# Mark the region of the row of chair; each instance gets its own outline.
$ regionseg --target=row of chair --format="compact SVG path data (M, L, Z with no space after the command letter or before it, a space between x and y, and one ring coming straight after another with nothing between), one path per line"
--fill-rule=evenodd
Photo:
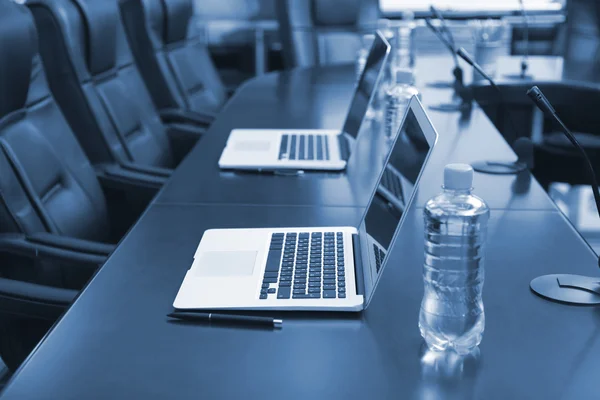
M112 251L117 243L180 161L202 136L228 97L206 50L194 29L192 0L31 0L22 5L9 0L0 0L0 249L0 355L11 370L17 367Z

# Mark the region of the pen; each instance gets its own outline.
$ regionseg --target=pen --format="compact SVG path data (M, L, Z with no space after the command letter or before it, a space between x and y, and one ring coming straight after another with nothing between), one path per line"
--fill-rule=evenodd
M243 325L251 325L275 328L282 328L283 319L276 319L268 317L235 315L227 314L196 312L175 311L167 315L169 317L185 321L202 322L219 322Z

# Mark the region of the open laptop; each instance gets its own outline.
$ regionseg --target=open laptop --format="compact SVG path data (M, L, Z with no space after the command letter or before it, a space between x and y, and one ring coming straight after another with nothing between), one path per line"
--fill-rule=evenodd
M219 160L219 167L223 169L236 169L262 171L291 170L344 170L357 138L368 107L382 75L391 46L381 34L377 32L366 61L365 67L356 85L353 97L342 131L318 129L303 130L263 129L233 129Z
M399 175L404 201L402 208L391 207L374 192L359 227L339 227L232 229L206 230L196 251L193 262L184 279L173 305L177 309L246 309L358 311L367 307L387 261L387 251L393 245L414 195L420 176L437 139L437 134L417 98L413 97L405 114L404 120L385 164L398 163L392 167ZM382 186L383 172L379 177L377 187Z

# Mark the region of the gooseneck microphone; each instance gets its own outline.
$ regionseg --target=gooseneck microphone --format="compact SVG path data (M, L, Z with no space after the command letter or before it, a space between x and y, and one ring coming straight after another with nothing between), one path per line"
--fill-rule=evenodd
M454 82L441 81L429 83L427 86L437 88L454 88L455 96L459 97L461 101L430 106L433 110L446 112L461 111L470 111L472 104L472 97L471 93L464 85L463 71L458 61L456 46L454 38L441 12L434 7L430 6L431 14L438 19L440 23L440 28L434 26L430 18L425 19L426 24L438 39L450 52L453 58L454 64L453 72Z
M428 27L435 35L448 49L452 54L455 66L453 70L453 74L455 78L455 83L445 84L445 87L454 87L460 90L463 86L463 72L458 62L458 58L456 54L456 46L453 34L451 32L442 13L433 6L430 6L430 12L440 21L440 28L435 27L429 18L426 18L425 21ZM437 86L442 86L442 83L437 83Z
M462 87L463 81L463 73L462 69L459 65L458 58L456 54L456 50L452 42L447 39L444 35L443 32L433 25L430 18L426 18L425 21L428 27L435 35L440 41L450 52L452 54L455 66L453 70L453 74L455 78L455 82L460 84ZM442 86L442 85L450 87L457 85L450 83L436 83L435 86Z
M531 281L530 286L532 291L543 298L568 304L581 305L595 305L600 304L600 278L590 277L568 274L555 274L541 276ZM579 151L586 162L588 174L592 184L592 189L598 214L600 217L600 193L598 187L598 181L592 164L587 154L575 137L559 117L549 101L537 86L534 86L527 91L527 94L538 108L548 117L552 119L559 127L574 147ZM600 258L598 264L600 268Z
M508 120L515 137L521 139L514 142L513 148L518 155L519 159L513 162L499 161L478 161L471 164L474 170L482 173L508 175L509 174L517 174L525 170L529 167L528 162L524 162L521 158L528 158L528 155L522 155L520 149L517 153L516 143L520 143L518 149L524 148L528 149L532 152L531 146L523 146L522 142L530 140L520 135L512 118L511 113L507 111ZM457 55L471 66L489 82L491 86L497 93L500 100L501 104L506 104L504 100L503 93L494 81L470 55L465 49L461 47L457 51Z
M529 21L526 9L524 4L524 0L519 0L521 14L523 21L523 28L524 53L520 64L521 70L520 74L511 74L507 75L508 78L515 79L532 79L532 76L527 74L527 72L529 65L528 61L529 53Z
M527 91L527 94L539 109L548 117L557 123L564 134L571 143L580 153L585 160L587 165L587 171L592 184L592 189L599 217L600 217L600 194L598 182L592 163L587 154L576 138L558 116L555 110L549 101L537 86L534 86Z

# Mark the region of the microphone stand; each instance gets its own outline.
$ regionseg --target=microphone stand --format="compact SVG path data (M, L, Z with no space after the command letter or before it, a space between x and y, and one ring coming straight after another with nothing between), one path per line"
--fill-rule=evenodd
M525 141L530 142L528 138L522 137L518 133L518 131L510 113L508 111L506 114L514 134L518 138L513 145L513 148L520 158L516 161L511 162L503 161L477 161L471 164L474 170L482 173L503 175L516 174L528 169L528 163L522 160L521 154L527 153L529 150L524 146L532 146L523 144ZM477 64L464 48L460 47L457 52L457 55L470 65L489 82L492 87L497 93L502 104L505 104L502 92L491 77Z
M456 96L460 97L461 103L451 103L432 106L429 108L439 111L451 112L456 111L467 111L471 109L472 105L472 96L464 84L463 71L459 64L456 52L456 46L453 35L449 29L443 16L435 7L430 6L431 13L440 21L441 28L435 27L429 17L425 19L426 24L438 39L451 53L454 61L454 68L453 70L454 82L447 82L441 81L428 84L429 87L440 88L454 88Z
M526 74L529 66L528 60L529 52L529 28L528 17L525 6L523 0L519 0L521 14L523 18L524 30L523 34L524 36L524 44L525 42L524 54L521 61L521 70L520 74L512 74L506 75L507 78L512 79L518 79L529 80L534 79L532 75Z
M554 274L537 277L530 282L530 287L533 292L542 298L562 303L573 305L596 305L600 304L600 278L591 277L569 274ZM559 117L554 109L548 100L537 86L534 86L526 92L538 108L547 116L557 123L567 138L585 159L589 177L592 184L592 189L598 214L600 217L600 192L598 188L598 181L592 164L584 149ZM600 258L598 262L600 267Z

